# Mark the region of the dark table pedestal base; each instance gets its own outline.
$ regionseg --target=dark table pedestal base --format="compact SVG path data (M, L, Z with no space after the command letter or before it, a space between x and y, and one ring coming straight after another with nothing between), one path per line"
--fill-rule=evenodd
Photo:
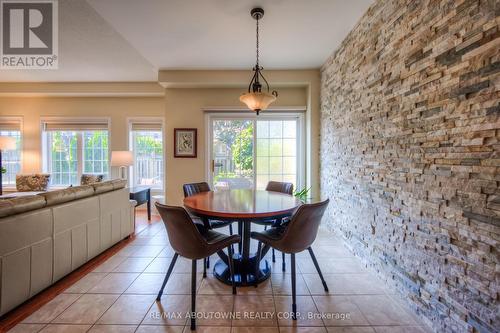
M242 259L241 255L235 253L234 258L235 278L236 286L250 286L255 284L255 271L256 257L252 256L245 260ZM217 279L226 284L231 285L231 278L228 265L222 260L218 260L214 266L214 274ZM265 258L260 261L260 267L258 279L259 283L270 277L271 271L271 267Z

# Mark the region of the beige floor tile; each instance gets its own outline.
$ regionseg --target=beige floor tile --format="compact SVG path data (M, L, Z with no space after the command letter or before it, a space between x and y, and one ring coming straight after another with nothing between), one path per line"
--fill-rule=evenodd
M105 273L97 272L95 273L93 272L88 274L82 278L70 287L63 292L66 293L85 293L87 292L106 276L109 273Z
M277 327L232 327L231 333L279 333L279 328Z
M171 246L166 246L158 255L158 257L165 257L172 258L175 253Z
M146 268L144 272L147 273L166 273L171 262L172 258L170 257L156 257ZM178 262L177 260L176 265Z
M54 320L55 323L74 324L94 324L105 311L115 302L119 295L99 294L84 294Z
M351 296L312 296L318 310L323 317L324 326L345 326L368 325L368 322L355 303L351 300Z
M41 330L40 333L83 333L88 331L91 326L89 325L66 325L50 324Z
M89 332L90 333L134 333L137 327L136 325L94 325Z
M221 282L216 277L211 274L207 274L207 277L201 280L201 286L199 287L198 294L211 295L232 295L232 288L231 286Z
M21 322L25 323L49 323L60 314L81 296L80 294L60 294L50 301L43 306L38 310Z
M116 255L117 256L122 256L127 257L134 253L140 246L134 245L127 245L127 246L121 249Z
M271 274L273 294L276 295L292 295L291 282L291 274ZM301 274L296 274L296 295L310 295L309 290Z
M334 295L338 294L342 295L349 294L355 294L359 295L364 294L383 294L388 290L384 287L384 283L378 279L375 275L369 273L353 274L345 273L347 274L324 274L324 277L329 289L328 293L324 289L318 274L303 274L303 277L312 295L323 295L330 294Z
M186 322L188 311L190 311L191 303L191 295L167 295L162 297L161 302L154 302L145 317L142 323L144 325L157 325L184 326Z
M321 270L323 274L348 273L365 273L367 272L363 266L358 258L355 257L351 258L342 258L336 259L318 258L318 262ZM297 259L297 263L300 268L301 273L318 273L311 259Z
M255 326L272 327L277 326L277 320L273 297L271 296L262 296L258 295L244 296L239 295L235 297L234 306L235 315L239 315L239 318L234 318L232 326L246 326L250 327Z
M366 327L359 326L355 327L328 327L327 329L328 333L375 333L375 330L371 327Z
M138 273L110 273L93 287L89 291L89 293L117 293L121 294L128 288L139 275Z
M431 332L427 328L418 326L376 326L375 329L376 333L422 333Z
M165 247L161 245L148 245L146 246L139 246L136 251L135 251L128 256L130 257L156 257Z
M312 247L316 258L329 258L333 259L346 257L350 258L354 257L352 253L346 248L341 244L335 245L317 245ZM311 259L310 254L308 250L305 250L298 254L297 253L297 258Z
M128 257L113 270L113 272L136 272L140 273L144 271L152 261L155 258L149 257L137 257L139 258Z
M392 299L388 296L384 295L367 295L363 296L349 296L356 304L371 325L416 325L415 321L409 313L407 312Z
M327 333L326 328L322 327L280 327L280 333Z
M97 322L99 324L126 324L131 325L135 324L139 325L151 306L155 298L155 295L121 295L118 299L104 314Z
M174 270L175 273L191 273L192 267L192 261L185 258L183 258L179 257L176 263ZM203 260L198 260L197 263L197 272L203 272ZM213 266L215 263L214 259L209 262L211 263L210 270L212 270ZM165 273L168 268L168 266L165 267ZM207 269L207 273L208 271L210 269Z
M268 278L268 279L258 284L257 289L255 286L237 287L237 294L240 295L259 295L266 296L264 295L271 296L272 294L272 283L270 278Z
M210 326L199 326L197 323L196 328L197 329L193 332L204 333L231 333L231 327ZM184 327L183 333L188 333L192 332L189 325Z
M182 333L184 328L184 326L156 326L142 325L137 329L136 333Z
M8 333L35 333L40 331L45 325L46 324L22 324L22 323L17 325L8 331Z
M292 320L291 316L292 306L292 296L274 296L276 311L278 318L278 326L304 326L308 327L313 326L323 326L323 322L314 302L311 296L297 296L297 311L299 314L296 320Z
M157 273L142 273L130 286L125 292L127 294L157 294L160 289L165 276L165 274Z
M121 263L126 259L126 257L117 255L114 255L114 256L110 258L93 270L93 272L111 272Z
M196 321L198 326L231 326L231 314L232 316L234 297L232 296L208 295L198 295L196 299L196 311L199 316Z

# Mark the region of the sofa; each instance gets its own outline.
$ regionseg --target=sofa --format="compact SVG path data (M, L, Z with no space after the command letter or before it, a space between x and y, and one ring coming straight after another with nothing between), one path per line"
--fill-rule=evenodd
M133 208L135 204L129 200L129 192L125 180L112 180L94 184L79 186L36 194L0 199L0 315L4 314L65 276L134 232L134 219Z

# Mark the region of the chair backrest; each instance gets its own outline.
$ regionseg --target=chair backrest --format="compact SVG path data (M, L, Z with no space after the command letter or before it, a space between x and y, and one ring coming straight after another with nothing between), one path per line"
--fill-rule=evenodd
M285 182L269 181L266 187L266 191L270 191L283 193L292 195L293 193L293 184L291 183Z
M200 182L198 183L193 183L185 184L183 185L184 197L188 197L202 192L207 192L211 190L209 185L205 182Z
M207 241L201 235L187 212L183 207L163 205L157 202L155 205L165 225L170 244L176 253L188 259L198 259L206 257L208 245Z
M302 251L311 246L315 239L324 213L329 203L329 199L318 203L306 204L301 205L296 211L292 217L281 239L280 238L281 247L284 247L284 252L289 253L297 253Z

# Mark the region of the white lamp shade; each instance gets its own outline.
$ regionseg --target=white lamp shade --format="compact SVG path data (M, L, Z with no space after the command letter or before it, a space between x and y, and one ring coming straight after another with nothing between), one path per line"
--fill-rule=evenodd
M266 110L268 106L276 100L276 97L268 93L258 92L250 92L240 96L240 101L247 105L248 108L254 111Z
M11 150L16 149L16 142L15 138L6 136L0 136L0 150Z
M132 166L133 164L133 155L132 151L112 151L111 156L111 162L110 160L111 166L123 167L121 166Z

